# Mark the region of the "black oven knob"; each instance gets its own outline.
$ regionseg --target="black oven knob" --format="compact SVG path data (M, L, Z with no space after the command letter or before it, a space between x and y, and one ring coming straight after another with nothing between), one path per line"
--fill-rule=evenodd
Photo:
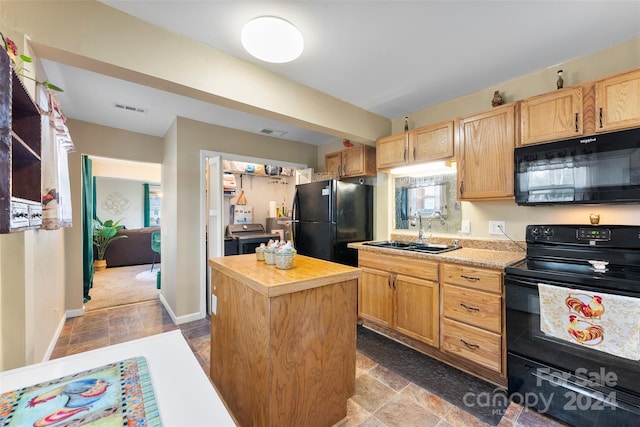
M546 237L552 237L554 233L553 229L549 228L545 228L543 231L543 235Z
M541 231L540 231L541 229L537 227L531 229L531 235L535 238L536 238L540 237Z

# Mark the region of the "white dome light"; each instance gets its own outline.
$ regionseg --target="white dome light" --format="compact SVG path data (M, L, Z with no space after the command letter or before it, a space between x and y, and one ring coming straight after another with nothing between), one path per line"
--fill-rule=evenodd
M253 56L264 61L274 63L284 63L292 61L300 56L304 48L304 41L302 35L298 29L290 23L280 18L269 16L263 16L254 19L245 24L241 33L241 42L245 49Z

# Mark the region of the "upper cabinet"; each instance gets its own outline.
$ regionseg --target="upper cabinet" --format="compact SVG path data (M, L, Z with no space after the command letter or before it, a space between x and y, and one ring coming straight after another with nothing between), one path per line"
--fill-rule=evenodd
M520 141L522 145L547 142L603 132L640 127L640 70L634 70L598 80L540 95L520 101Z
M325 171L336 175L341 178L364 176L374 176L377 174L376 169L376 148L368 145L361 145L349 148L336 152L330 153L325 155Z
M38 108L15 72L13 63L4 49L0 49L0 233L5 233L41 227L42 219L41 185L41 116Z
M448 159L454 157L454 120L421 127L408 132L383 138L377 141L377 161L378 169L384 169L416 163L422 163L435 160Z
M523 145L579 136L583 134L583 87L572 87L533 97L520 102L520 116L521 144Z
M514 175L513 156L516 143L515 130L515 111L516 104L511 103L477 114L466 116L458 119L457 127L458 137L456 150L458 163L457 175L458 185L458 199L463 200L483 200L511 198L514 194Z
M433 125L422 127L411 131L409 137L409 157L410 163L419 163L436 160L447 159L454 157L454 121L452 120Z
M408 143L409 135L408 131L403 133L379 139L376 144L377 162L378 169L388 169L397 166L406 165L408 160Z
M596 82L595 85L595 96L596 132L605 132L615 130L640 126L640 69L616 75Z

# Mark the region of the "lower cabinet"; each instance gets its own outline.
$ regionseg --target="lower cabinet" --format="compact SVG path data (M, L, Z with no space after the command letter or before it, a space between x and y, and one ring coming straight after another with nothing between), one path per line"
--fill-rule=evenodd
M503 321L502 312L502 271L452 264L443 263L441 267L442 299L442 336L441 351L462 358L503 375L504 359Z
M360 318L397 331L409 337L435 347L439 346L439 303L438 262L378 254L372 254L360 250L359 257L359 267L363 270L359 284L358 301L358 314Z
M506 382L505 335L503 316L503 270L482 268L470 265L449 263L403 256L397 256L360 250L359 255L359 266L362 271L358 292L358 316L364 324L376 330L429 355L489 381L502 385Z

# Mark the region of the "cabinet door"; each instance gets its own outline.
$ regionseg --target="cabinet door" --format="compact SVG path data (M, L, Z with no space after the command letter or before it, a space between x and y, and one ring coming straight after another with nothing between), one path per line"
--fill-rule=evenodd
M351 177L376 175L375 158L375 148L371 146L363 145L346 149L342 151L342 160L341 175L344 177Z
M454 139L453 135L454 123L452 120L438 124L424 127L414 130L409 137L409 145L410 161L416 163L434 160L438 160L452 158L454 154Z
M512 198L514 193L514 163L513 154L515 146L515 104L507 104L482 113L464 117L459 119L458 128L458 197L463 200L479 200Z
M377 165L378 169L387 169L392 167L405 165L408 161L408 133L402 133L404 134L395 135L377 140L376 147Z
M392 279L392 275L386 272L364 267L360 267L362 271L362 275L359 281L358 294L358 315L364 319L375 322L387 327L391 327L392 321L392 304L393 300Z
M434 347L438 347L439 341L439 296L438 283L401 275L397 275L395 281L395 329L404 334Z
M582 87L563 89L524 100L520 102L521 138L521 144L524 145L579 136L583 134L583 98Z
M635 70L596 82L596 131L600 132L633 127L640 126L640 70Z
M342 162L342 158L340 150L339 152L335 152L331 153L325 155L325 172L335 174L336 177L339 177L342 171L341 168Z

